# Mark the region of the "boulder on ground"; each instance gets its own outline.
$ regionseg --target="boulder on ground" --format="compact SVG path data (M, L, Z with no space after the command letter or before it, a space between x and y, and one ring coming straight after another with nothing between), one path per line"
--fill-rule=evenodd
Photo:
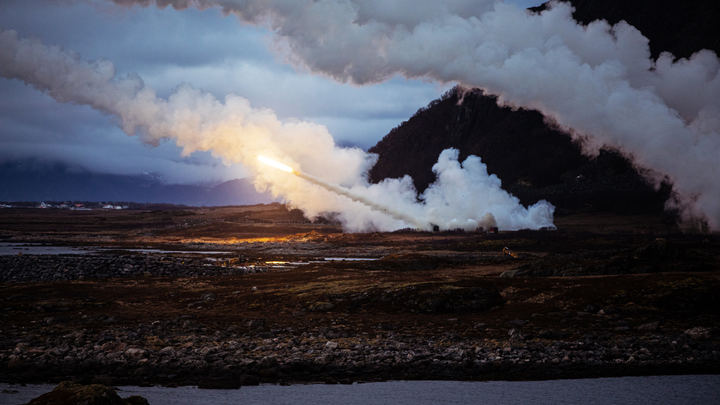
M30 401L27 405L77 405L81 404L86 405L149 405L148 401L144 398L139 396L132 396L125 399L121 398L112 387L99 384L82 385L67 381L61 383L50 392L42 395Z

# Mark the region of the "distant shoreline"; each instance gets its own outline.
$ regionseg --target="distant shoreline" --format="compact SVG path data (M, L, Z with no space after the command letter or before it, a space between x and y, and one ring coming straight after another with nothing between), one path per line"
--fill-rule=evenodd
M310 384L294 385L265 385L235 389L204 389L195 387L119 386L115 390L123 397L137 395L147 399L151 405L173 405L179 403L239 403L249 405L274 403L283 404L289 403L300 404L335 403L340 402L351 405L379 402L403 405L418 405L444 403L556 403L607 402L604 393L612 392L612 401L630 405L650 403L712 403L720 394L720 375L680 375L676 376L659 376L535 381L498 381L477 383L457 381L396 381L347 385ZM38 385L15 386L0 383L0 401L23 403L53 389L54 385Z

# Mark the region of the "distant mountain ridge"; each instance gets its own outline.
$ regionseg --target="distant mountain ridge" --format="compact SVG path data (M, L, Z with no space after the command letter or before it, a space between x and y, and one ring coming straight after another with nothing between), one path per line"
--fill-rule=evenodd
M581 155L579 146L571 141L568 135L546 123L541 113L530 110L498 107L496 97L485 95L480 89L466 90L454 88L391 131L368 151L379 154L377 164L370 170L370 180L375 182L408 174L413 177L417 190L422 191L435 179L431 169L442 149L453 147L459 149L461 160L470 154L481 156L490 173L496 174L503 182L503 187L528 204L544 198L559 207L560 211L586 209L624 213L643 212L662 212L666 201L671 194L670 186L664 185L659 191L650 186L626 158L611 150L603 150L596 159ZM681 58L706 47L720 53L719 2L706 1L690 2L673 2L662 0L604 0L570 0L575 9L574 18L584 23L604 18L613 24L623 19L640 30L650 41L651 52L655 57L663 50L668 50ZM530 9L537 12L547 7L547 3Z
M269 194L256 192L251 182L245 179L236 179L217 184L199 185L180 185L166 184L153 175L119 175L95 173L81 170L71 170L61 165L54 165L29 168L18 162L0 164L0 201L117 201L147 203L165 203L198 206L245 205L272 202L272 198Z

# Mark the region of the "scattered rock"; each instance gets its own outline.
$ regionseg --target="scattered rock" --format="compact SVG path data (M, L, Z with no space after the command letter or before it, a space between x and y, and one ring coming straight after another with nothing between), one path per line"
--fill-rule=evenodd
M263 319L252 319L247 322L247 326L251 328L260 328L265 326L265 320Z
M502 278L513 278L517 276L520 270L516 269L512 269L514 270L508 270L501 273L499 277Z
M150 405L146 399L139 396L133 396L123 399L119 396L113 388L99 384L83 385L70 382L62 382L50 392L42 395L30 401L28 405Z
M643 331L655 331L659 328L659 323L660 322L656 321L654 322L646 323L641 325L637 327L638 330Z
M312 303L308 306L308 310L314 312L326 312L332 310L335 306L334 304L330 302L320 301L318 302Z
M208 263L201 258L194 258L178 256L130 255L108 255L44 255L0 256L0 282L16 283L21 282L101 279L119 277L158 276L173 276L177 277L231 275L265 272L270 268L258 266L220 266L215 263ZM211 301L216 297L209 296Z
M146 352L142 349L136 348L130 348L125 351L126 355L133 358L140 358L144 356Z
M526 320L517 319L509 321L507 323L512 326L522 326L528 323L528 321Z
M693 339L700 340L709 339L711 335L711 333L709 329L704 327L695 327L684 331L684 334L688 336Z

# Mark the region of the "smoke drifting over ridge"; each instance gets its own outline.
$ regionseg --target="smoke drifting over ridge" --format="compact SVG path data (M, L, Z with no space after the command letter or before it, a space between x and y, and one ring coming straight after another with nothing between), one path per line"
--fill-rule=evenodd
M381 81L398 74L478 87L498 97L501 104L536 109L581 141L586 153L595 155L602 145L619 149L641 168L650 169L649 178L657 183L665 177L672 181L685 217L704 217L712 229L720 229L720 163L720 62L714 52L706 50L676 61L672 55L664 53L656 60L651 59L647 39L624 21L612 26L603 21L596 21L586 26L578 24L572 19L572 9L568 4L556 1L550 9L538 14L493 0L417 1L346 0L342 1L224 0L114 0L118 4L184 8L219 7L246 22L269 26L275 34L277 47L295 64L340 80L362 84Z
M220 101L210 94L187 86L181 86L166 99L161 98L136 75L117 76L113 64L106 61L85 62L76 54L32 40L18 38L14 31L0 31L0 76L21 80L61 102L84 104L117 117L123 130L130 135L139 134L146 143L155 144L164 139L172 139L188 154L197 151L209 151L229 163L241 163L251 171L258 191L270 190L274 195L281 195L292 205L301 209L310 217L334 211L347 230L393 230L413 225L393 218L378 210L312 184L302 178L262 166L257 159L258 155L270 156L310 174L321 176L325 182L341 185L352 194L404 214L422 224L436 223L443 229L474 229L479 225L496 225L502 229L536 228L552 225L553 206L543 201L527 209L501 188L499 178L488 174L478 157L470 157L461 165L457 160L457 152L449 150L441 154L436 170L439 179L419 199L410 178L389 179L379 184L368 184L366 174L376 157L356 148L339 148L325 127L304 121L280 121L271 110L252 108L248 100L232 94Z

